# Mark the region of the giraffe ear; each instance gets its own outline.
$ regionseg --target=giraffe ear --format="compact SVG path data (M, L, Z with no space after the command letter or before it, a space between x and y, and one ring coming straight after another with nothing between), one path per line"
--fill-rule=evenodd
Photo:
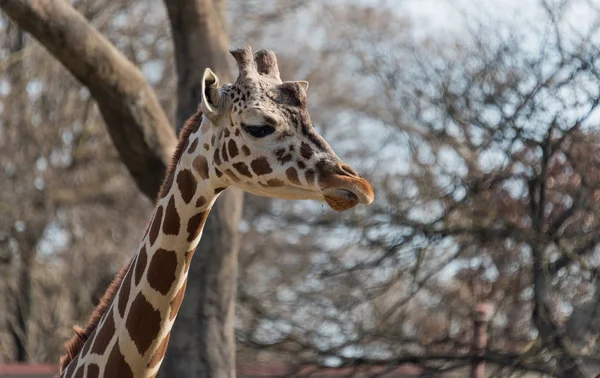
M302 87L304 91L308 91L307 90L309 86L309 82L307 81L297 81L297 83L298 83L300 87Z
M219 114L219 104L220 100L219 85L219 78L207 67L204 72L202 86L202 93L201 110L207 117L212 122L216 124Z

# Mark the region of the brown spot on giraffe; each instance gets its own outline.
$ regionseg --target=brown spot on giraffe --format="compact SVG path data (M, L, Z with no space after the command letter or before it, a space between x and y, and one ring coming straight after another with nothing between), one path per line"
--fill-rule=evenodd
M94 363L92 363L88 365L87 376L87 378L99 378L100 369L98 365Z
M208 163L205 157L200 155L193 160L192 165L194 169L198 172L202 179L208 179L209 177L209 170Z
M81 365L76 371L74 375L74 378L83 378L84 376L84 371L85 365Z
M113 315L110 308L106 315L106 319L99 329L97 329L97 335L94 341L93 345L91 349L91 353L102 355L106 352L106 348L107 348L116 330Z
M147 365L147 367L151 369L157 366L162 360L163 359L167 349L170 337L170 333L164 337L164 338L159 345L157 349L149 361Z
M150 286L165 296L169 292L176 278L177 258L176 252L160 248L153 255L150 264L148 268L147 279Z
M186 279L181 287L173 298L170 304L170 309L169 318L171 321L175 317L178 312L184 297L185 292L187 285L187 279Z
M292 155L288 153L286 153L286 150L282 148L275 151L275 155L277 159L280 163L282 165L292 160Z
M208 212L200 212L189 219L187 227L188 236L187 240L190 242L196 239L199 235L200 231L206 220Z
M217 146L214 151L213 158L214 164L219 165L221 164L221 162L219 154L219 149Z
M252 153L251 152L248 146L244 145L241 148L243 152L246 155L244 156L248 156Z
M232 139L230 139L228 143L229 154L231 158L235 158L239 153L237 146L234 140Z
M300 152L301 156L307 160L308 160L312 157L313 153L313 151L309 144L302 142L300 148Z
M75 370L77 364L77 360L72 360L70 364L68 365L67 370L65 374L66 377L71 377L73 374L73 370Z
M293 167L289 167L286 171L286 175L288 179L291 183L296 185L300 185L300 181L299 179L297 170Z
M130 366L129 366L120 350L118 339L116 343L115 343L106 363L104 374L104 378L110 378L114 377L125 378L133 378L133 373Z
M216 168L215 167L215 172L216 176L220 178L221 176L222 178L223 173L221 171Z
M307 168L306 167L306 164L303 162L299 160L298 159L297 164L298 168L303 169Z
M230 132L228 128L225 128L224 133L224 137L226 138L230 136Z
M139 353L143 355L151 345L160 329L161 316L159 311L152 306L140 291L133 301L125 325L130 336L137 348ZM120 375L106 375L106 371L104 376L111 377L120 377Z
M167 235L178 235L180 228L180 219L175 203L174 195L172 195L169 200L166 210L162 229L163 233Z
M132 266L124 278L122 282L120 290L118 296L118 310L121 317L125 317L125 312L129 297L131 285L131 281L133 274L134 267Z
M145 244L141 249L139 253L137 262L135 266L135 285L139 284L145 270L147 262L147 254Z
M81 350L80 356L83 357L87 356L88 353L92 345L92 342L96 333L97 333L98 328L96 328L90 335L88 339L88 342L86 342Z
M243 162L236 162L238 163L234 163L233 166L239 173L247 177L252 178L252 175L248 168L248 166Z
M272 172L272 170L266 157L263 157L265 156L254 159L250 164L253 171L258 175L263 175L268 174Z
M218 194L227 189L227 187L219 187L215 189L214 190L214 194Z
M279 187L284 185L284 182L278 179L271 179L267 181L266 186L273 187Z
M224 144L222 148L222 157L224 162L227 162L229 160L227 152L226 144Z
M198 209L199 208L203 206L206 205L207 201L205 197L204 196L200 196L197 200L195 205Z
M163 208L161 204L157 209L155 216L150 229L150 242L151 246L153 246L158 236L162 220L163 214Z
M187 205L191 201L193 197L196 192L197 186L197 182L192 173L189 169L183 169L178 173L177 178L177 184L183 200Z
M198 139L195 139L190 146L188 150L189 155L190 154L194 153L198 145L199 141Z
M208 143L204 143L203 146L206 151L207 151L211 148L210 147Z
M211 145L214 146L215 144L215 137L214 133L211 137Z

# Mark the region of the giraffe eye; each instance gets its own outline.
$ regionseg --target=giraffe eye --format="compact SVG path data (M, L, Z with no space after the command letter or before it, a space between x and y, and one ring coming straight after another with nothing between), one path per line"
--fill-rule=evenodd
M275 128L271 126L265 125L244 125L242 126L243 130L252 136L256 138L261 138L271 134L275 131Z

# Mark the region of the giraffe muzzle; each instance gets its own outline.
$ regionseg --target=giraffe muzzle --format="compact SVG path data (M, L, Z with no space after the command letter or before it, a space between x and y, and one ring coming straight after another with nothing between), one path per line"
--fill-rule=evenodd
M328 175L322 181L321 191L326 201L331 208L338 211L343 211L354 207L359 204L369 204L373 202L374 198L374 194L371 185L348 166L344 164L334 174Z

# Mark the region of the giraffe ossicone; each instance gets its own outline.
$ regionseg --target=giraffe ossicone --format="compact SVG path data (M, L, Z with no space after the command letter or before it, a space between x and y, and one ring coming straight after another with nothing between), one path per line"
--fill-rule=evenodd
M239 76L234 83L220 86L218 77L209 69L205 70L199 109L186 123L165 180L151 221L132 261L114 280L85 328L76 330L76 335L67 345L67 355L62 358L60 377L152 377L156 375L167 348L170 333L185 292L190 261L201 236L206 218L219 193L231 186L259 195L287 199L310 199L327 202L331 208L339 211L372 202L374 197L370 184L339 158L325 141L313 128L306 107L307 81L281 81L275 53L263 49L254 54L248 47L230 51L238 64Z

